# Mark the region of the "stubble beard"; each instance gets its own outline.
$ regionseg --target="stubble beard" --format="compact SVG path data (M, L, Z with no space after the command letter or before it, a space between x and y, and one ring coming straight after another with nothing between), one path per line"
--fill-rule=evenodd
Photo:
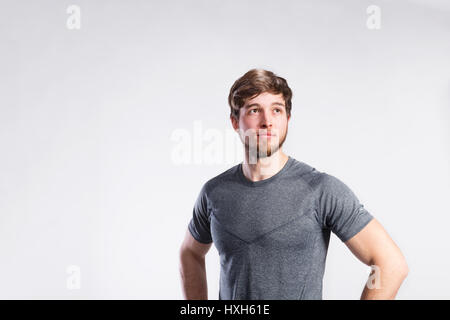
M287 136L288 129L286 126L286 129L285 133L277 144L272 148L272 143L269 139L257 141L256 146L256 151L253 150L254 148L251 149L247 139L245 139L245 146L246 150L250 156L251 155L253 151L254 153L252 154L256 154L256 159L260 159L272 156L275 153L282 147L285 141ZM261 149L260 146L262 143L267 144L267 148L262 147ZM273 136L272 139L274 138Z

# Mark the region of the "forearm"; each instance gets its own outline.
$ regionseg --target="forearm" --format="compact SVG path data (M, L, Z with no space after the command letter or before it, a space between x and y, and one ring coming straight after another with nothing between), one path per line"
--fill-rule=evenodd
M205 259L197 257L188 252L182 252L180 255L180 273L184 298L184 299L189 300L207 300L208 298Z
M393 300L396 296L399 289L402 283L406 277L408 272L406 268L398 268L397 266L379 265L374 264L376 266L372 271L361 295L361 300Z

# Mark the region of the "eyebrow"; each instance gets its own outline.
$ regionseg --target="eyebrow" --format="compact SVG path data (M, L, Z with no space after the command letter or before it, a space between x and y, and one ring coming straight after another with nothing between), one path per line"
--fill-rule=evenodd
M260 104L256 103L252 103L252 104L245 106L244 109L248 109L252 107L256 106L260 107ZM271 106L276 105L284 107L286 106L282 103L278 102L273 102L271 105Z

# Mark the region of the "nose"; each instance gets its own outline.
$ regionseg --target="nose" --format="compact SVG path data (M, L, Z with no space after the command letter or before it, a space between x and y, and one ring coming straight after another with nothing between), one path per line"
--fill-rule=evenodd
M261 128L264 129L269 129L269 131L272 127L272 120L271 111L269 110L265 110L265 111L260 114L262 114L261 121Z

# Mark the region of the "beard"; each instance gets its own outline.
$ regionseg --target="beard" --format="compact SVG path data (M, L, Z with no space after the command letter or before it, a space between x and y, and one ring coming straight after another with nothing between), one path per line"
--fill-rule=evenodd
M269 157L278 151L283 145L285 141L287 136L288 129L286 126L286 130L283 136L275 143L272 141L274 137L270 139L259 139L257 136L256 143L256 151L254 146L251 148L248 142L249 139L245 139L245 147L250 156L256 154L256 158L259 159ZM279 138L278 134L275 138Z

